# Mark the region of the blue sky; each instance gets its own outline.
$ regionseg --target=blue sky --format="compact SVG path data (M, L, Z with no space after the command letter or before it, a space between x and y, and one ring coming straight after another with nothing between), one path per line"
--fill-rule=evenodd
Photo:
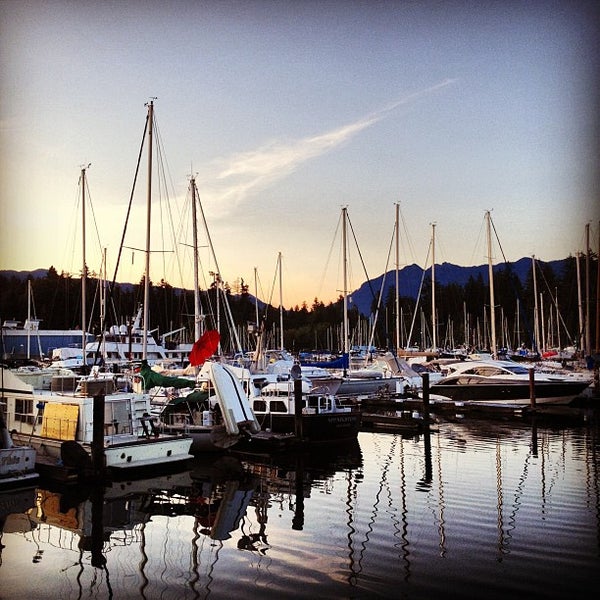
M88 222L88 268L99 271L101 247L107 250L110 276L114 268L149 100L153 96L167 174L165 189L154 183L152 248L166 249L170 221L181 250L190 239L186 203L190 173L195 175L221 275L231 284L243 277L253 290L257 272L260 297L270 298L278 252L282 253L284 306L334 300L343 288L336 231L342 206L346 205L368 275L375 278L385 270L394 227L394 203L401 203L401 263L426 265L432 229L435 222L436 261L467 265L485 263L484 214L489 209L507 260L534 255L543 260L559 259L585 249L585 225L590 222L592 247L598 246L598 13L592 2L393 2L261 1L86 2L1 0L0 11L1 102L0 107L0 267L21 270L50 267L78 274L81 264L78 179L81 166L91 163L87 176L96 224ZM165 278L174 285L192 285L190 259L153 252L152 280ZM145 174L142 178L126 246L144 248ZM128 250L117 279L138 281L142 274L143 254ZM351 258L351 290L365 279L358 257ZM206 249L201 250L201 286L215 266Z

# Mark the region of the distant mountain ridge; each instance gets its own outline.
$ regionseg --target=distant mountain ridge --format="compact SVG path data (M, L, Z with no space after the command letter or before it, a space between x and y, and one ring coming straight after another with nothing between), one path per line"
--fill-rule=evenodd
M464 267L445 262L435 266L435 276L436 284L445 285L454 284L465 286L470 278L477 279L481 276L485 285L489 283L489 269L487 264L475 266ZM385 275L385 284L382 294L384 300L395 286L395 269L364 283L358 289L351 293L352 304L357 306L362 315L370 315L373 299L373 294L379 293L384 275ZM419 289L423 278L423 268L413 263L399 270L399 284L400 296L416 299L419 293ZM524 257L515 262L493 265L493 272L500 272L509 264L512 271L523 285L531 269L531 257ZM555 273L562 273L567 259L543 262L552 268ZM431 266L425 272L425 278L429 279L431 275Z
M488 285L488 264L464 267L445 262L435 265L435 274L436 284L445 285L454 284L465 286L470 278L477 279L481 276L484 283ZM365 282L350 294L352 304L358 307L359 311L367 317L370 313L374 294L380 293L384 273L378 277ZM399 270L399 281L400 295L404 297L417 298L423 275L423 268L413 263ZM511 269L518 279L524 284L531 269L531 257L524 257L510 264ZM33 271L2 270L0 274L7 277L14 277L24 281L30 275L34 278L46 277L49 269L37 269ZM395 270L389 270L385 276L385 285L383 291L384 300L395 286ZM561 274L568 259L561 259L542 263L551 267L555 273ZM508 263L501 263L493 266L493 271L498 272L504 269ZM431 266L425 272L425 277L429 278L431 274ZM119 283L126 288L134 284Z

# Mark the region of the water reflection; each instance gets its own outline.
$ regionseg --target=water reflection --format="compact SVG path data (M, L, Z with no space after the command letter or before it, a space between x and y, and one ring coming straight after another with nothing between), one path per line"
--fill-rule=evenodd
M56 597L174 598L239 597L354 597L398 596L424 598L438 595L450 585L459 597L478 597L484 584L502 596L519 591L532 597L542 589L548 598L558 598L595 578L600 566L600 510L598 486L597 427L563 428L543 423L458 421L447 420L412 438L390 433L360 433L358 442L330 452L322 451L282 454L232 454L193 462L189 470L169 476L83 488L38 487L15 499L3 518L1 578L15 596ZM27 578L32 566L37 578Z

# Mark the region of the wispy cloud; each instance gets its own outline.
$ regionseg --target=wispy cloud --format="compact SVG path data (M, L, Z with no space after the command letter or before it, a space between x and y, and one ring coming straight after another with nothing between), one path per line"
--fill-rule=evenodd
M354 122L321 134L290 141L275 141L251 151L238 153L224 159L219 159L213 167L213 178L215 165L217 170L216 183L208 196L218 200L221 207L233 207L240 204L254 193L286 177L307 161L322 155L346 143L358 134L384 118L391 112L401 106L409 104L417 99L454 83L455 79L447 79L433 86L409 94L393 102L381 109Z

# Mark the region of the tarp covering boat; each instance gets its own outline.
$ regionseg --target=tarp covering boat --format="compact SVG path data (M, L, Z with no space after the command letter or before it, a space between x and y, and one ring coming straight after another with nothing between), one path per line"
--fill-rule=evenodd
M146 391L154 387L171 387L179 389L189 388L194 386L194 382L189 379L163 375L151 369L146 360L143 360L139 374L143 381L143 386Z
M346 352L342 356L336 359L328 361L318 361L314 362L304 361L300 361L301 366L305 366L322 368L335 369L340 369L349 368L349 356Z

